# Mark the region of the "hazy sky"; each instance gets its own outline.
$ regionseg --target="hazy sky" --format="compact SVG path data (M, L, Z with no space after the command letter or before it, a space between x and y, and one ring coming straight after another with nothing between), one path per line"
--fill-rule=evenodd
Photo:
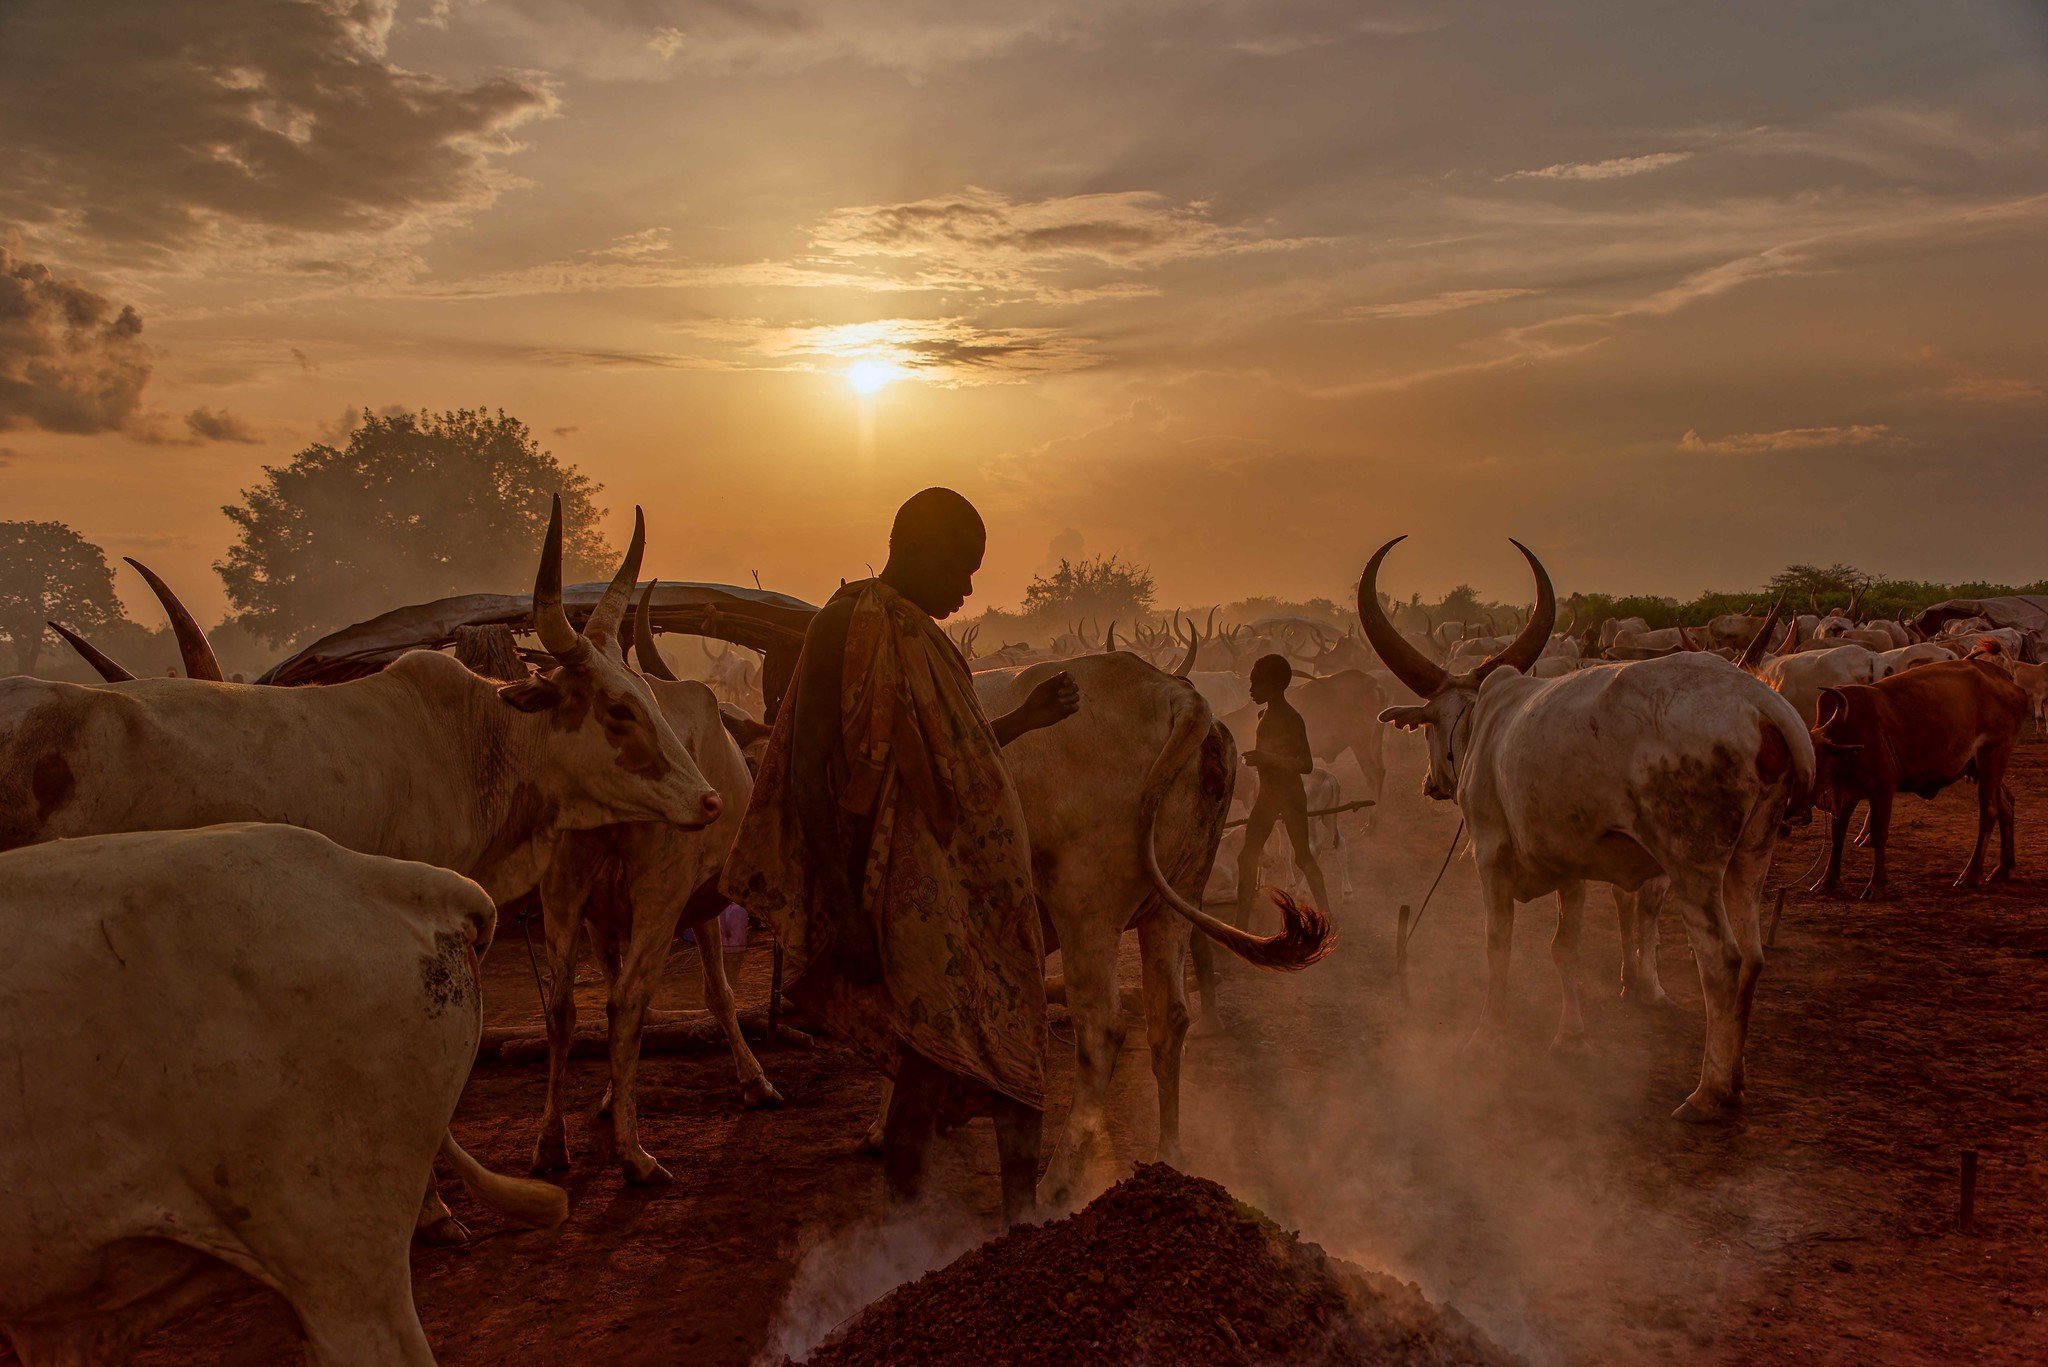
M644 503L653 573L820 592L882 558L888 514L909 491L943 481L979 502L993 529L983 600L1012 605L1054 541L1149 562L1169 602L1343 593L1380 539L1410 531L1386 586L1527 595L1511 533L1543 553L1562 587L1683 593L1752 585L1789 560L1846 560L1897 576L2031 580L2048 573L2048 7L2035 0L1462 3L1257 0L430 0L3 0L0 13L0 439L0 517L55 517L166 572L211 619L229 526L217 511L258 473L367 406L503 406L603 484L615 541ZM867 398L847 373L896 378Z

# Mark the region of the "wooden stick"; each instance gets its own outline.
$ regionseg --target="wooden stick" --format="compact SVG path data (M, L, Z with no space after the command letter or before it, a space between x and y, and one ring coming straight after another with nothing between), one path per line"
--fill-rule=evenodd
M1346 813L1377 805L1374 799L1359 799L1328 808L1310 811L1306 814L1309 819ZM1227 830L1247 826L1249 821L1249 817L1227 821L1221 829Z
M1410 930L1411 908L1409 904L1401 904L1398 909L1397 926L1397 972L1402 1002L1406 1004L1409 998L1407 967L1408 942Z
M772 933L772 957L771 990L767 1011L767 1041L772 1044L777 1041L778 1035L784 973L784 950L777 933Z
M1779 920L1782 915L1787 897L1788 887L1779 887L1766 939L1766 947L1774 947Z
M1973 1233L1978 1159L1978 1152L1974 1150L1965 1150L1960 1152L1959 1175L1959 1189L1958 1232L1965 1234Z

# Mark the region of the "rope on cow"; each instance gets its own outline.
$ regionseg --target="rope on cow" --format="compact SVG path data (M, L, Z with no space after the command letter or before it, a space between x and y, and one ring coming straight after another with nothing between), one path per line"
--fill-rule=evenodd
M1447 871L1449 864L1455 856L1465 827L1464 821L1461 817L1444 860L1435 879L1408 925L1408 933L1411 937L1414 932Z
M544 1028L551 1031L552 1025L548 1004L549 995L542 983L542 977L530 932L533 909L531 905L520 919L521 927L537 992Z

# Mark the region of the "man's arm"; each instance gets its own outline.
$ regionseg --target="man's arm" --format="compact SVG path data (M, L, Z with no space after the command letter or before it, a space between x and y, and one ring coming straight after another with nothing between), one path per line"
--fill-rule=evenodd
M1068 672L1061 671L1037 685L1023 703L1011 712L992 720L990 724L1000 746L1006 746L1021 735L1056 724L1077 711L1080 703L1079 687Z
M805 843L815 863L814 875L824 874L836 900L851 897L849 854L843 847L837 801L839 794L837 767L841 763L842 727L840 708L844 651L852 613L851 600L829 602L814 618L806 635L793 684L783 706L793 708L791 738L791 778Z

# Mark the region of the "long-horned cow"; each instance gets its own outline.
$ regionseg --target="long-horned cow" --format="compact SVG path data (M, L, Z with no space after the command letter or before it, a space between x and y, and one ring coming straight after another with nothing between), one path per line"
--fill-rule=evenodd
M533 593L535 626L556 667L523 682L496 685L436 651L412 651L375 676L320 688L283 688L181 679L139 679L105 688L19 678L0 680L0 849L79 835L192 827L230 821L279 821L319 831L349 849L436 864L476 879L500 904L533 888L561 832L627 821L656 821L693 829L717 819L724 805L660 713L645 682L614 649L645 539L638 525L625 562L581 634L570 625L560 604L561 526L558 500Z
M1489 986L1483 1034L1505 1025L1514 904L1555 892L1561 913L1552 952L1565 986L1559 1042L1572 1043L1584 1033L1579 1004L1578 939L1587 881L1603 881L1630 891L1660 877L1669 880L1665 900L1682 914L1700 972L1707 1013L1700 1083L1674 1114L1692 1120L1720 1119L1740 1104L1748 1014L1763 960L1756 905L1787 805L1805 792L1815 771L1812 744L1798 717L1780 696L1717 656L1691 652L1638 663L1593 666L1550 681L1526 677L1554 623L1556 598L1538 558L1516 541L1537 579L1537 610L1511 646L1467 672L1452 674L1419 656L1377 608L1376 574L1398 537L1375 552L1359 581L1359 612L1369 638L1387 665L1426 701L1387 709L1382 718L1402 728L1425 728L1431 746L1426 795L1458 803L1471 833L1488 917Z
M286 1298L314 1364L430 1364L435 1360L412 1303L408 1243L438 1149L486 1205L527 1225L558 1225L568 1208L561 1188L488 1173L447 1132L475 1055L480 1027L477 956L492 935L495 907L478 885L441 868L353 853L310 831L274 823L94 836L0 855L0 1047L9 1057L0 1113L0 1333L28 1363L126 1362L146 1335L212 1293L254 1277Z

